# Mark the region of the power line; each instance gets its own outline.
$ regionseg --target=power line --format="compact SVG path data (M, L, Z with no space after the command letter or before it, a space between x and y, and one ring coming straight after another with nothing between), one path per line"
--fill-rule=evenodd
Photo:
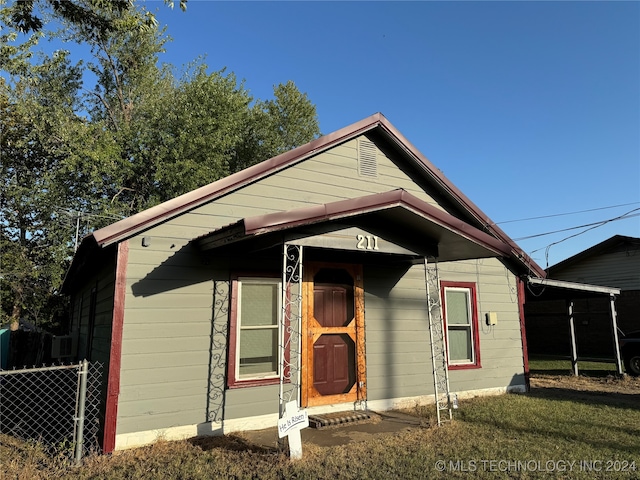
M555 214L518 219L496 222L492 223L495 225L519 222L549 218L579 214L584 213L621 207L626 206L639 204L640 202L631 202L629 203L621 204L578 211Z
M529 252L531 255L545 248L545 259L548 268L549 252L551 247L567 240L583 234L594 229L614 221L620 220L637 216L640 214L630 215L634 212L640 210L640 208L637 208L619 216L589 225L589 228L586 228L582 231L566 237L560 240L553 242L545 247L540 248Z
M640 212L632 215L630 213L640 209L635 209L621 216L611 219L581 225L557 230L518 238L512 239L515 241L519 241L531 239L553 234L558 233L574 230L582 228L589 227L596 225L597 226L614 221L640 216Z
M78 210L71 209L60 207L55 207L60 210L73 216L90 217L94 217L105 218L115 220L120 220L124 218L124 216L120 215L98 214L94 214Z

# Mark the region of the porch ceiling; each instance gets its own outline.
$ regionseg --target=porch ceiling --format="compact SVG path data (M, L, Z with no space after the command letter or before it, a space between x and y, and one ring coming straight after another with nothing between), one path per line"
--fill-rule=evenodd
M215 230L192 241L202 251L224 248L241 248L247 251L264 249L285 242L295 243L302 238L352 227L357 227L406 249L417 257L434 255L440 261L448 261L513 255L508 245L492 236L402 190L393 191L326 204L242 219L234 224Z

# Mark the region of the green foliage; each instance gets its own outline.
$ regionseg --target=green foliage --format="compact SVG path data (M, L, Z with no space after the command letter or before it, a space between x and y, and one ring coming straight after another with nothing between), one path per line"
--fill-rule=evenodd
M60 284L68 255L69 237L65 226L66 218L60 218L60 205L66 205L67 195L60 178L60 169L69 155L67 136L69 131L73 130L75 101L74 92L78 91L80 72L69 64L65 52L57 52L54 56L31 68L11 86L6 81L0 81L0 108L3 120L0 142L2 157L0 169L4 183L0 221L2 228L2 280L3 285L2 310L14 321L26 313L34 321L41 320L42 314L51 316L47 309L52 300L50 296L55 293Z
M264 109L267 115L267 124L268 128L266 134L271 136L271 151L267 152L270 156L288 151L307 142L319 134L319 126L314 106L310 102L306 94L300 92L292 81L288 81L285 85L281 84L274 87L274 99L265 102Z
M545 357L539 356L529 356L529 363L530 371L535 374L545 374L568 375L572 375L572 364L570 359L553 357L549 356ZM616 365L614 360L604 358L602 362L584 361L579 361L578 364L580 375L585 375L593 377L598 376L606 376L610 374L615 374L616 370Z
M47 18L59 19L80 29L85 36L108 36L112 32L122 27L114 18L125 12L129 12L127 29L147 30L155 27L157 23L154 16L149 12L142 10L132 10L132 0L20 0L7 7L7 17L5 24L22 33L40 32L46 26ZM187 0L180 0L180 8L185 12L187 5ZM175 3L171 0L163 0L166 5L173 9Z
M315 107L292 81L274 87L274 99L253 99L243 84L223 69L209 74L207 65L196 61L182 76L176 77L172 65L159 66L159 60L169 41L150 13L130 0L27 0L7 5L0 0L0 98L2 114L1 144L3 189L0 216L2 258L0 284L2 321L26 317L39 323L52 323L62 303L57 294L78 236L141 210L194 189L307 142L320 135ZM82 44L90 48L92 57L73 65L68 51L59 50L48 56L37 50L45 38L64 40L67 45Z

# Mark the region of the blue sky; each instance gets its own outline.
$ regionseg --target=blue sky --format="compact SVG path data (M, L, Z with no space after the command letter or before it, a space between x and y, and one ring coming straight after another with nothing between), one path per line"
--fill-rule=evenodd
M179 67L202 55L212 71L225 67L237 75L256 98L270 98L273 85L292 79L317 107L322 133L329 133L380 111L430 160L495 222L591 210L583 213L499 225L514 239L611 219L640 208L640 2L220 2L189 0L187 12L167 9L161 2L146 2L173 38L162 60ZM553 245L546 251L547 246L585 229L517 241L544 268L617 234L640 237L640 216L630 216Z
M316 106L322 132L327 134L380 111L446 176L544 268L617 234L640 237L640 2L337 2L260 2L188 0L187 12L167 8L161 0L140 2L155 14L172 38L160 60L180 68L202 56L212 72L224 68L235 73L257 99L271 98L273 86L292 79ZM627 218L596 226L572 228L613 219L628 214ZM528 238L554 230L559 233Z

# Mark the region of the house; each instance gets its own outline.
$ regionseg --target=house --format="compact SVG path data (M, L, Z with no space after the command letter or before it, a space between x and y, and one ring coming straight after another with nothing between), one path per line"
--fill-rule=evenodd
M640 238L616 235L558 263L548 269L548 278L584 283L620 289L620 294L617 298L616 303L619 327L624 333L640 329L640 284Z
M294 399L311 414L364 408L375 411L433 403L444 394L477 395L526 390L527 363L523 311L525 277L542 277L545 273L379 113L300 147L94 232L82 241L65 280L64 290L72 300L72 326L79 338L78 355L105 364L103 450L107 452L155 441L276 426L284 401Z
M615 304L617 325L622 332L627 333L640 329L640 242L640 238L616 235L562 261L549 268L547 278L557 280L617 289L620 293L615 295ZM533 288L528 294L526 315L529 352L535 354L568 354L570 345L570 333L566 318L565 300L550 296L538 289ZM615 344L612 340L610 301L608 293L593 292L576 299L574 306L576 320L575 325L575 335L580 355L586 357L614 357Z

